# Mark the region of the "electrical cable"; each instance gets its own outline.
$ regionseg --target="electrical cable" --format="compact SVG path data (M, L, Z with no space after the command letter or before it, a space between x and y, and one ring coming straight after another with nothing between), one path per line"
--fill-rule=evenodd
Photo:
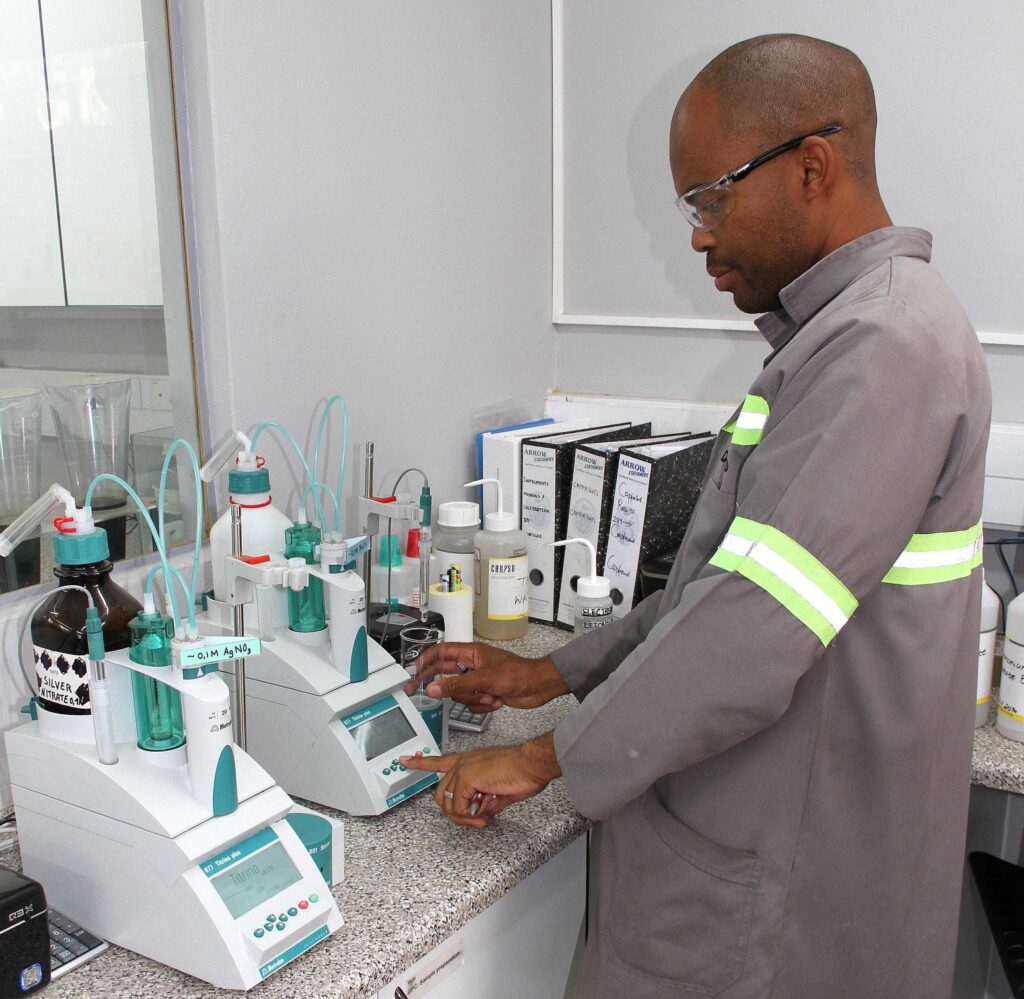
M397 496L398 487L405 476L410 472L417 472L423 477L424 485L429 488L429 482L426 473L417 467L409 467L402 472L398 477L391 491L391 495Z
M998 555L1007 574L1015 597L1020 594L1015 578L1005 554L1002 542L998 542L996 544Z

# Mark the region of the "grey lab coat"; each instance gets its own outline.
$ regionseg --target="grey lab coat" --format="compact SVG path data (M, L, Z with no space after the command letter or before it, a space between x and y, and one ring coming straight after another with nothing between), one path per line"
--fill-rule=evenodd
M555 748L574 806L599 822L599 914L588 945L578 996L632 999L700 994L737 999L942 999L951 989L971 764L981 577L980 516L991 395L982 351L964 311L929 263L931 239L923 230L889 227L836 249L781 292L782 309L757 321L773 350L736 417L718 436L705 483L665 591L648 598L620 622L574 641L552 657L580 704L555 730Z

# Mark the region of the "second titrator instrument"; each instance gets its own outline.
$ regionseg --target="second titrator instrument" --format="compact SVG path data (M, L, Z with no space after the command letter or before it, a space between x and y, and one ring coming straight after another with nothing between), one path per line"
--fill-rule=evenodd
M242 519L242 556L224 555L223 591L207 599L207 609L197 620L202 633L211 636L232 631L236 608L244 608L244 631L262 641L261 655L245 665L246 747L291 794L357 815L377 815L438 782L437 775L408 770L399 761L400 756L439 754L439 746L403 689L409 678L393 657L367 635L365 587L353 566L370 549L370 536L324 540L322 530L301 516L284 534L284 563L250 547ZM419 519L418 506L361 499L368 524L376 525L378 517ZM301 568L308 576L308 586L290 590L280 580L286 567ZM230 662L223 665L229 683L237 682L238 672ZM216 470L206 466L204 478Z

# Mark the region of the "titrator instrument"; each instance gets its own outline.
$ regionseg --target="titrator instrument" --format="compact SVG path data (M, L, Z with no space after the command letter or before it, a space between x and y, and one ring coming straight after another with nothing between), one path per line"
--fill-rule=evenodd
M364 583L351 567L369 548L380 519L418 519L421 510L416 505L361 499L368 535L339 541L320 541L320 531L308 524L295 524L294 531L310 540L310 561L296 555L284 565L259 552L226 557L225 600L207 598L207 610L196 618L202 634L213 637L233 630L238 607L245 607L244 631L261 642L261 655L245 665L247 749L290 794L358 815L377 815L437 783L438 775L409 770L400 763L400 756L439 754L439 746L403 689L410 677L388 652L367 635ZM280 575L289 566L307 571L310 583L300 591L289 592ZM222 665L229 684L235 682L237 671L231 662ZM298 544L293 533L288 545Z
M111 941L225 989L249 989L335 931L344 922L327 884L287 817L294 804L266 770L232 742L229 690L218 672L218 663L239 647L233 640L213 643L155 611L149 593L145 609L131 624L140 640L129 649L106 653L99 610L93 604L86 612L91 717L54 714L32 702L33 719L5 733L23 864L27 874L43 883L50 901L61 911ZM14 545L57 497L66 503L70 547L104 541L87 508L78 511L68 491L55 487L0 536L0 552ZM306 581L305 570L282 568L279 581L298 588ZM165 551L147 516L170 580Z

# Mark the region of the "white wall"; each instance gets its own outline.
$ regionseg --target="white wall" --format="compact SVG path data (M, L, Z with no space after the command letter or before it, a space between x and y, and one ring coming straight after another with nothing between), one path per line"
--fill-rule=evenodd
M919 225L935 231L935 263L959 295L981 332L1024 331L1014 297L1012 275L1019 272L1024 205L1011 197L994 210L998 220L988 225L953 195L982 136L999 131L1022 80L1018 52L1023 8L1012 0L938 6L918 1L847 9L800 0L767 5L737 0L732 20L666 0L625 7L610 0L554 0L564 15L562 47L564 82L556 96L564 108L564 287L554 289L567 314L745 318L711 288L700 257L689 249L688 229L672 208L666 145L669 120L678 94L701 65L730 42L765 31L803 31L849 45L863 57L875 81L879 110L879 174L882 192L897 224ZM626 326L560 326L557 375L559 390L711 401L738 401L757 373L768 349L756 333L634 328ZM1024 347L985 346L993 383L994 419L1024 421ZM1022 148L1019 136L1008 136L994 154L994 163L1013 164ZM966 74L948 69L972 51L985 51Z
M351 419L347 495L361 492L363 443L376 442L378 487L388 486L407 465L420 465L429 474L436 501L455 497L470 474L470 432L527 410L539 412L554 375L554 335L550 321L550 17L548 0L392 1L386 4L315 2L253 5L245 0L178 3L178 60L184 75L195 235L192 287L199 304L207 437L272 416L301 436L308 433L315 403L336 391L346 396ZM345 527L357 527L350 502ZM274 474L275 494L286 485Z

